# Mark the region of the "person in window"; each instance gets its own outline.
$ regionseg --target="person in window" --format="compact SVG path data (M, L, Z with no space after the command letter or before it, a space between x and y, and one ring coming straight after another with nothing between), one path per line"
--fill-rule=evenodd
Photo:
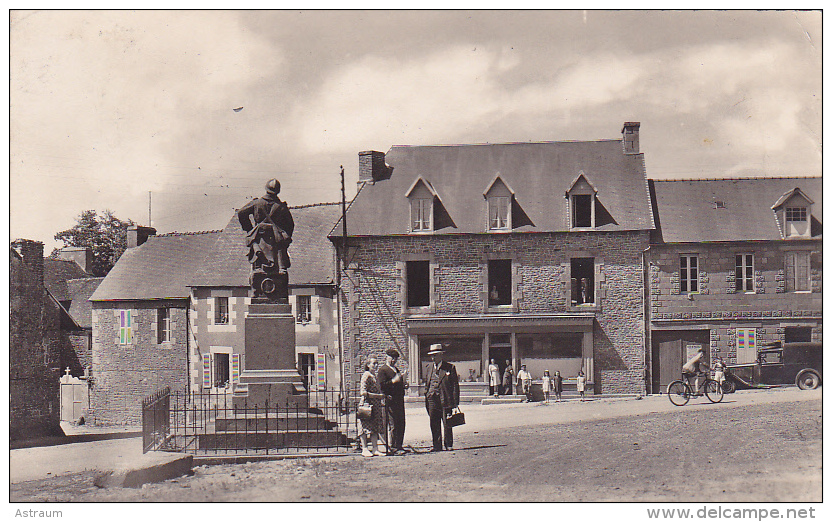
M586 278L581 278L580 282L581 288L581 304L590 303L589 294L590 289L589 286L589 280Z
M496 397L499 395L500 380L500 373L499 368L495 361L495 359L491 359L488 367L489 381L489 395L492 395Z
M703 347L699 347L697 351L682 367L682 374L684 379L690 384L690 380L693 376L695 384L693 391L695 395L701 395L699 388L700 377L706 373L701 369L709 370L709 367L703 362L705 358L705 351Z
M406 378L406 372L400 372L396 365L400 355L396 349L391 348L386 351L386 363L378 370L378 381L380 389L387 397L387 412L389 421L392 425L392 439L390 443L390 449L393 455L407 453L403 446L403 440L405 428L405 391L408 386Z
M522 392L525 396L524 402L531 402L532 397L531 392L532 377L531 373L527 371L526 365L522 365L520 370L517 375L518 384L521 388Z
M361 425L361 430L360 437L362 448L362 455L366 457L380 456L381 454L378 449L378 442L379 434L383 430L382 409L381 399L384 399L384 394L380 393L375 373L377 372L379 366L376 358L369 358L364 368L364 372L360 382L360 394L364 403L372 405L372 413L370 419L360 419ZM367 442L369 436L372 446L372 451L369 449Z
M430 422L430 427L432 435L434 452L443 451L443 428L444 430L444 449L453 450L453 436L452 427L447 426L446 421L447 417L459 404L460 391L457 372L455 366L444 360L444 349L442 344L431 344L428 354L433 360L433 364L428 367L427 376L427 383L425 389L425 403Z
M513 392L514 372L511 363L511 361L507 360L505 369L503 373L502 383L503 387L503 394L512 396Z

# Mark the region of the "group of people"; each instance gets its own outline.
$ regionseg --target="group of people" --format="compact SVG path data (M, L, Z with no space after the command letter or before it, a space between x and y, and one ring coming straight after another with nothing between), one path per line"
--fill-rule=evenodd
M359 434L362 452L365 457L377 456L381 454L378 448L378 439L384 428L383 417L385 408L391 427L388 453L394 455L409 453L403 446L405 426L405 392L408 387L407 372L399 370L397 364L401 354L395 349L387 349L385 365L380 366L376 358L372 357L367 360L360 383L360 393L362 403L371 407L370 417L360 419L361 429ZM432 344L428 353L434 363L428 367L425 382L425 406L428 414L432 438L432 451L453 450L453 428L447 421L459 405L460 399L459 377L455 366L445 360L445 351L442 344ZM502 376L493 358L488 368L490 395L511 394L515 383L512 366L508 360ZM560 402L563 389L563 378L558 370L552 377L546 369L542 380L545 401L549 401L552 392L556 396L556 401ZM516 385L529 403L532 399L531 389L532 377L525 364L517 374ZM577 375L577 388L583 402L586 380L583 371Z

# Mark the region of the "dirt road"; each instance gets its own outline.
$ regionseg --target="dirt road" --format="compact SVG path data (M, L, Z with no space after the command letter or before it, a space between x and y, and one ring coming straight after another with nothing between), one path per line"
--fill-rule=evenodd
M188 501L365 501L369 500L430 501L680 501L692 502L783 501L821 501L821 458L822 422L820 391L812 399L805 395L792 402L783 394L770 401L750 401L742 407L700 404L689 408L669 408L665 411L517 427L498 425L494 429L459 432L453 452L421 453L400 457L376 457L367 459L357 456L317 459L289 460L196 468L195 475L137 489L99 490L93 486L90 472L11 485L11 501ZM542 410L551 406L527 406L526 412ZM425 472L436 468L446 470L443 475ZM495 409L484 415L497 415Z

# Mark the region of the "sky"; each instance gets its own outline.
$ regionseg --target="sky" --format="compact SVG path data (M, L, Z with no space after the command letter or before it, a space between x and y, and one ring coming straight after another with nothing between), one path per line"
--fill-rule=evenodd
M82 11L12 11L10 12L10 237L44 241L46 254L63 245L53 235L72 226L83 210L110 210L118 217L153 226L161 233L222 229L248 199L261 195L267 179L280 179L282 199L293 205L340 201L340 166L345 167L347 199L355 194L359 150L387 151L394 145L406 145L619 139L623 121L641 121L640 143L650 178L821 176L822 46L820 12L692 11Z

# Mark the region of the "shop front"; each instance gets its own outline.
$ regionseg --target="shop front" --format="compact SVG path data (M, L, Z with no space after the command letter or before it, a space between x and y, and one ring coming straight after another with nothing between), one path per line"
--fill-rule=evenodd
M461 382L461 394L480 394L488 389L488 367L491 359L499 366L501 376L507 365L512 365L516 373L524 364L535 380L539 380L547 369L553 376L558 370L565 379L573 378L583 369L588 381L588 391L592 392L594 369L593 332L594 314L548 315L493 315L456 317L412 317L407 320L410 357L412 372L418 371L418 376L412 374L410 392L414 395L422 393L431 359L427 354L431 344L441 343L446 347L445 359L455 365Z

